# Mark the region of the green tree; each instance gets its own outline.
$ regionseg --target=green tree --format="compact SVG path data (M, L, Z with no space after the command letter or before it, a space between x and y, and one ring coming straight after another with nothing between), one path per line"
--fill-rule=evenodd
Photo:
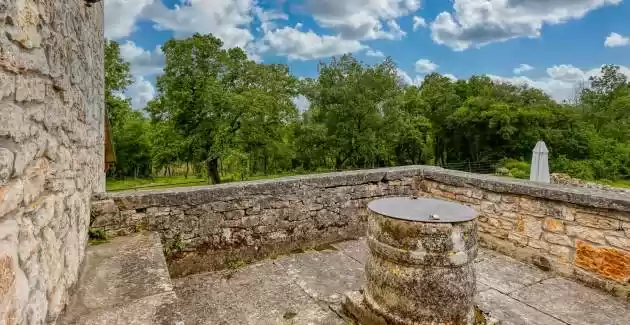
M349 54L338 59L334 57L330 63L321 63L319 67L319 77L306 83L305 95L311 103L311 117L312 121L323 125L325 130L326 144L329 154L334 160L334 169L339 169L349 166L371 167L378 158L380 140L378 132L382 126L383 108L386 102L397 96L400 90L396 68L390 58L380 64L373 66L366 66ZM314 127L315 132L319 132L319 127Z
M285 65L262 65L249 60L241 48L223 49L223 43L215 36L196 34L186 39L167 41L163 47L166 63L163 75L159 77L157 83L161 104L156 114L165 115L173 121L176 130L191 146L194 159L206 163L210 180L214 183L220 183L219 160L237 145L235 141L241 135L243 130L263 129L283 118L295 109L291 99L295 92L295 80ZM248 134L256 134L251 130Z

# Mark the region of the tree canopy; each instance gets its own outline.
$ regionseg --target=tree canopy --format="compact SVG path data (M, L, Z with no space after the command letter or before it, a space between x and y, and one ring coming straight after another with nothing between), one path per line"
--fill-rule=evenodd
M215 36L196 34L186 39L169 40L162 47L165 57L164 73L157 78L157 95L142 112L133 110L122 93L130 83L129 66L120 57L118 45L110 40L106 45L106 102L113 131L118 163L112 177L145 176L172 172L172 168L190 170L218 184L224 178L244 178L256 174L348 169L417 164L454 165L466 163L497 167L504 161L529 161L534 143L543 139L549 147L552 170L587 179L605 178L612 179L630 176L630 83L616 65L603 66L600 74L591 78L577 94L573 103L558 103L538 89L497 82L485 76L473 76L469 79L454 81L437 73L428 74L419 86L405 85L399 77L395 63L389 58L378 64L368 66L349 54L320 63L316 78L297 79L286 65L257 63L249 59L241 48L226 48ZM311 106L301 113L292 100L299 95L306 96Z

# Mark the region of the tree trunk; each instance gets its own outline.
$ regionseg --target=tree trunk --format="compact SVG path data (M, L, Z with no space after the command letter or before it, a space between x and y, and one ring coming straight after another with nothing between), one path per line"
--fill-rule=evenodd
M219 167L218 162L218 158L212 158L214 159L209 159L207 162L209 181L210 184L220 184L220 176L218 168Z
M264 168L263 166L264 171L264 175L267 176L268 174L267 168L268 162L268 158L267 154L264 154Z
M186 164L185 177L185 179L187 179L189 171L189 163L187 160Z

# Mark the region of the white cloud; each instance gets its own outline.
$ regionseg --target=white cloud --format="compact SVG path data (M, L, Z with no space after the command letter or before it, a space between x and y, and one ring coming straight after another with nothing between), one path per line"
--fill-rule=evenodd
M453 81L457 81L458 79L455 75L447 73L448 74L443 74L443 76L448 78L452 80Z
M185 37L197 32L203 34L211 33L221 39L227 47L237 47L245 48L254 38L249 28L254 18L255 12L255 5L254 0L190 0L182 1L172 9L166 7L160 0L146 7L141 16L156 23L154 27L160 30L172 30L176 37Z
M586 72L572 65L567 65L563 64L561 65L557 65L547 69L547 73L550 78L557 80L565 81L569 82L573 82L587 79Z
M630 37L626 37L619 34L613 32L606 38L605 43L605 47L615 47L626 46L630 45Z
M159 46L153 51L149 51L139 47L133 41L127 41L120 45L120 52L123 59L130 63L130 67L132 75L148 76L162 73L164 64L164 54Z
M127 89L125 93L126 96L131 98L131 106L137 109L141 109L145 107L149 101L155 97L156 91L152 83L147 80L141 76L137 76L135 79L133 84L129 87Z
M309 109L310 107L310 102L306 97L302 95L298 95L297 97L293 98L293 102L300 112L303 112Z
M312 31L304 32L292 27L284 27L269 32L264 36L263 41L264 45L260 46L261 51L266 51L271 50L280 55L286 55L289 59L300 60L309 60L316 59L358 51L366 47L356 40L347 40L338 36L318 35Z
M409 14L416 11L420 8L420 0L306 0L306 7L318 24L324 27L333 29L339 32L341 37L345 39L361 40L366 39L401 39L405 34L396 23L395 19Z
M569 65L564 64L554 66L547 69L547 76L536 78L531 78L523 76L505 77L493 75L488 76L496 81L506 82L521 85L526 85L540 89L557 101L570 100L574 98L576 90L581 84L587 84L590 77L601 75L601 67L594 68L589 70L585 70ZM630 78L630 68L621 66L619 71Z
M104 2L104 15L105 37L109 39L119 39L129 36L133 30L137 19L144 8L154 2L154 0L108 0Z
M415 67L416 72L423 73L430 73L436 70L439 66L436 64L427 59L421 59L417 61L416 60Z
M415 16L413 18L413 31L415 31L420 28L423 27L427 27L427 24L424 18L423 17Z
M442 12L431 25L432 37L436 43L446 45L456 50L464 50L472 46L479 47L490 43L504 41L518 37L539 37L543 26L563 23L569 20L581 18L589 12L604 6L620 4L622 0L454 0L454 12Z
M415 76L415 78L413 78L403 70L399 68L397 68L397 73L401 81L406 85L411 85L420 86L425 78L422 76Z
M369 49L370 50L367 50L365 54L366 56L375 57L383 57L385 56L381 51Z
M524 72L530 71L534 69L535 68L530 65L526 64L520 64L519 67L513 69L514 74L521 74Z

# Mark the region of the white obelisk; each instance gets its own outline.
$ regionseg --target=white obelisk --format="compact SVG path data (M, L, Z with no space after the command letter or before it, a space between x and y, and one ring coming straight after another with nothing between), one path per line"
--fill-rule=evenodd
M533 155L531 165L530 177L530 181L545 183L550 183L550 179L548 159L548 149L543 141L538 141L533 151Z

